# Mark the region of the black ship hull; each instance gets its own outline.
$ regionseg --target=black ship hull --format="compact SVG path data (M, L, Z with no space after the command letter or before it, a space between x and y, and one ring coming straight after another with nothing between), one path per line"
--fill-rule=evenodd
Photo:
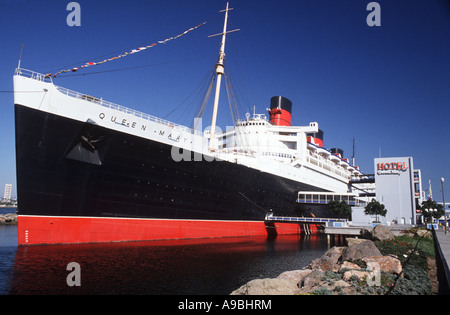
M174 161L171 156L172 147L166 144L101 127L92 122L82 122L15 104L17 182L19 206L19 244L56 243L67 243L154 239L228 236L266 233L265 216L271 209L275 215L290 216L298 215L296 207L297 192L309 190L321 191L321 189L238 164L224 161ZM102 225L111 236L99 236L98 225ZM121 223L127 225L125 233L120 227ZM142 231L133 236L133 229ZM185 225L197 225L193 230ZM170 226L170 233L163 229ZM219 223L221 232L217 231Z

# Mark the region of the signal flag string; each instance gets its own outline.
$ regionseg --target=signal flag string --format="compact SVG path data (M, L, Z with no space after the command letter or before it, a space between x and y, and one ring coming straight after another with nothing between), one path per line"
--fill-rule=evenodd
M86 64L76 67L70 69L62 70L54 74L49 73L44 77L51 77L55 78L59 74L69 72L75 72L79 70L84 68L101 64L137 53L160 44L165 44L172 40L177 39L198 28L207 23L205 22L200 24L187 30L182 33L164 40L158 41L147 46L139 47L128 52L125 52L117 56L98 62L87 62Z

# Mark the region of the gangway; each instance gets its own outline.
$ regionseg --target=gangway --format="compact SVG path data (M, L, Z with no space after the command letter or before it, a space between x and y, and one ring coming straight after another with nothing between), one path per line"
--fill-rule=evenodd
M344 201L351 206L355 206L364 207L367 203L363 200L359 199L359 195L355 193L340 193L326 192L304 191L298 191L298 197L296 202L300 204L319 204L326 205L333 201L340 201L338 202Z
M327 226L331 225L334 226L338 226L342 227L348 224L348 219L331 218L327 218L305 217L293 217L275 216L272 214L270 214L265 217L265 221L278 222L288 223L307 224L319 224Z

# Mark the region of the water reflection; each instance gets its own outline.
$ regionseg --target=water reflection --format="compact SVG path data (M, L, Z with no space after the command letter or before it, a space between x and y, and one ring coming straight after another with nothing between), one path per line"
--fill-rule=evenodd
M255 278L275 277L283 271L301 268L327 250L327 239L321 236L282 236L275 239L260 237L140 242L68 245L37 246L17 247L9 285L9 294L150 294L154 295L165 294L227 294L248 281ZM69 262L78 262L81 267L81 287L69 287L65 281L69 273L66 269Z

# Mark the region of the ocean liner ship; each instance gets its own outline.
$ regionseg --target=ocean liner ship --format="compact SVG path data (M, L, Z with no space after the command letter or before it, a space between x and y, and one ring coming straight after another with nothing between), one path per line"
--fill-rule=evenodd
M284 216L303 216L306 209L296 202L299 191L326 192L348 194L350 177L362 173L343 158L340 150L329 151L323 147L323 134L315 121L306 126L291 126L292 102L278 95L270 100L269 118L262 114L247 114L245 119L236 121L234 127L223 132L215 132L220 80L224 72L223 63L228 11L227 5L219 57L216 67L216 92L211 131L203 132L197 128L193 129L97 98L54 85L52 77L17 67L14 77L14 90L19 228L18 237L20 245L219 237L267 234L269 229L276 229L280 234L293 232L293 226L281 223L271 225L264 220L269 213Z

